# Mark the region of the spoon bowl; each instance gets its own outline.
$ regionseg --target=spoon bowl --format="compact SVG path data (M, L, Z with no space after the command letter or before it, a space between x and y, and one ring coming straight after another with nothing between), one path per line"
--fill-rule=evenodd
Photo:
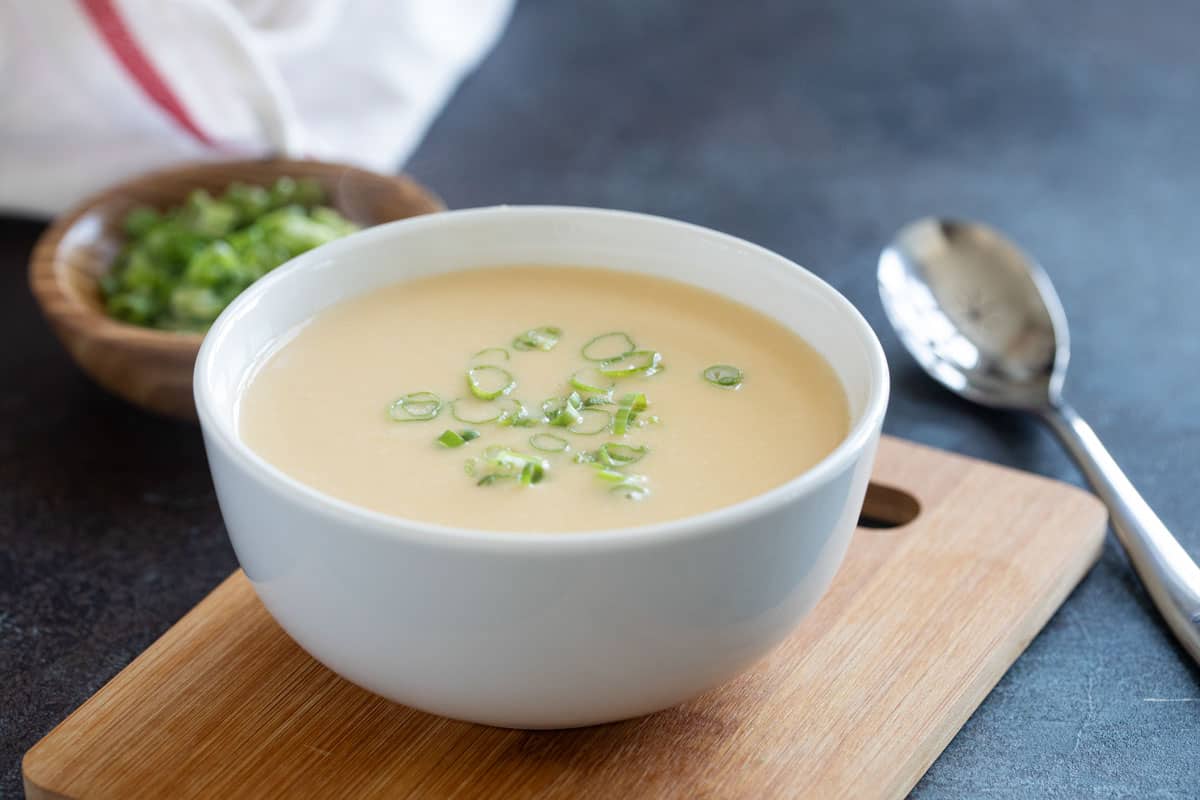
M30 263L30 285L35 297L55 333L77 365L105 390L143 408L173 418L196 420L191 378L203 335L144 328L111 318L104 310L98 281L111 267L124 242L123 221L130 209L144 205L162 209L181 204L192 190L201 188L217 195L234 181L265 186L284 176L315 179L325 187L331 205L348 218L364 227L444 209L439 199L408 177L384 175L337 163L287 159L270 159L190 164L157 171L117 185L86 200L56 220L39 239Z
M993 229L977 224L927 218L904 227L880 256L878 278L884 309L907 349L937 381L976 402L994 407L1035 410L1052 403L1060 396L1069 356L1069 338L1065 316L1057 294L1041 266Z
M1069 355L1069 340L1065 314L1051 282L1039 264L996 231L978 223L928 218L907 225L881 254L878 267L879 289L885 312L907 350L933 378L961 396L987 406L1035 413L1058 435L1110 512L1113 530L1155 604L1183 647L1200 663L1200 568L1152 511L1083 419L1061 398Z

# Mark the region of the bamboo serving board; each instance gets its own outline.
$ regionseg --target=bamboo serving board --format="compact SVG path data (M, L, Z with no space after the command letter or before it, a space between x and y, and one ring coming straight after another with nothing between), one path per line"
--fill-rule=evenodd
M23 766L28 798L344 798L535 797L590 798L896 798L905 795L1099 555L1106 513L1094 497L1067 485L885 437L864 513L879 519L912 522L892 529L860 528L830 592L788 641L741 677L686 704L639 720L571 731L525 733L439 719L389 702L342 680L309 657L274 623L239 570L25 755Z

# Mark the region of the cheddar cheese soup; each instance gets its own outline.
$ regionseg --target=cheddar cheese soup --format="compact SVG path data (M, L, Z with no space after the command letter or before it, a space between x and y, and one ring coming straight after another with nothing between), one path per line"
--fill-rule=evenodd
M516 532L564 532L609 529L663 522L719 509L782 485L826 457L849 432L846 394L833 370L808 344L780 324L741 304L678 282L601 269L556 267L501 267L455 272L389 286L330 308L293 331L265 356L245 388L239 410L239 434L252 449L283 472L328 495L383 513L453 527Z

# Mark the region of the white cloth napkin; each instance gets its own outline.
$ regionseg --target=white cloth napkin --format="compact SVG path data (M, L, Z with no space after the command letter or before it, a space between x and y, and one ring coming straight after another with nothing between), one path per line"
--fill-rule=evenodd
M0 209L37 214L54 214L92 192L138 172L184 160L215 160L281 154L345 161L378 170L393 171L409 155L461 77L479 61L500 35L515 0L37 0L0 3Z

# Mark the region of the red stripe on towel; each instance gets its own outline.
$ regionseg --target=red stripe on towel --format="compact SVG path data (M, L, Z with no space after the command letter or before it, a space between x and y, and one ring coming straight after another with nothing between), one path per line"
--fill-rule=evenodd
M213 146L214 142L197 124L146 55L125 23L112 0L79 0L80 4L115 57L148 97L183 129L199 142L207 146Z

